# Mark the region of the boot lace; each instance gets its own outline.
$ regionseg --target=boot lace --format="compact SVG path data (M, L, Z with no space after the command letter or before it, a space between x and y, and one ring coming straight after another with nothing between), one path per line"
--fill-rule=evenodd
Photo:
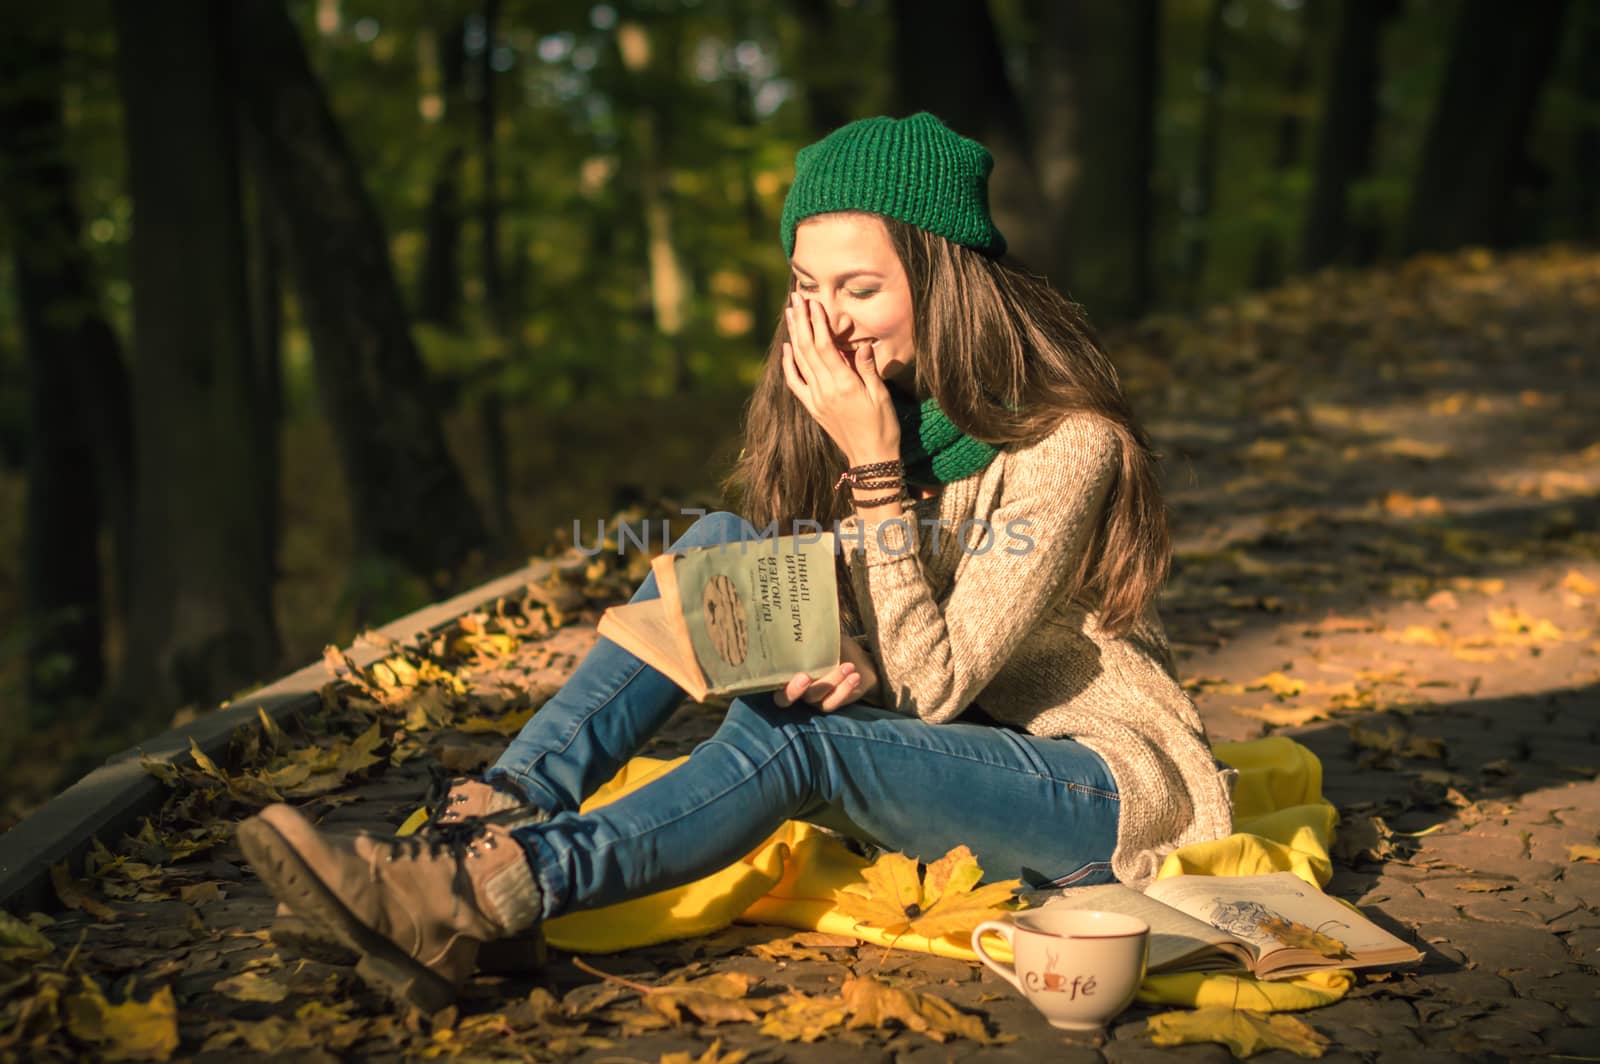
M422 830L433 831L459 821L441 819L450 809L451 805L461 802L465 796L450 797L450 791L460 784L470 782L483 783L515 800L517 805L505 811L516 815L507 819L499 819L499 813L492 822L541 821L549 819L549 814L528 801L527 796L505 777L452 776L439 764L431 762L427 765L430 781L422 803L429 813Z
M384 861L389 862L447 855L458 861L480 855L480 850L494 849L497 844L496 835L488 830L489 825L495 818L487 817L442 823L426 831L419 831L409 835L372 836L386 847Z

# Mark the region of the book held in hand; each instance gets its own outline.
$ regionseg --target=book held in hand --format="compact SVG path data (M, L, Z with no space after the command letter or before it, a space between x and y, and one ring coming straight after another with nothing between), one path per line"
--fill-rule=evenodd
M781 689L799 671L818 676L838 665L841 635L833 532L823 532L713 545L660 554L651 561L660 597L607 608L599 619L598 632L669 677L695 699Z
M1356 910L1314 888L1291 872L1233 877L1185 875L1155 881L1143 894L1117 883L1070 890L1045 902L1043 908L1100 909L1138 916L1151 927L1148 967L1150 974L1244 970L1262 979L1282 979L1320 970L1368 968L1420 961L1422 953L1372 922Z

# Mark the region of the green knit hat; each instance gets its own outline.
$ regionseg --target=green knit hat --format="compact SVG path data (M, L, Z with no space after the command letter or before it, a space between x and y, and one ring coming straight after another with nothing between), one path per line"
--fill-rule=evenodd
M781 217L781 236L786 255L793 255L796 225L807 217L834 211L857 210L892 217L997 258L1005 252L1007 242L991 220L988 207L987 179L994 165L993 155L980 143L957 133L929 112L919 112L903 119L880 116L862 119L840 127L797 153L795 179L787 194Z

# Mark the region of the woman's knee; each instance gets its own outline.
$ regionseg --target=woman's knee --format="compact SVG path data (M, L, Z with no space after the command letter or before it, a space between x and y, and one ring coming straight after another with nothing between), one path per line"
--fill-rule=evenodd
M781 750L794 744L798 730L793 711L779 708L769 694L734 698L712 739L735 748L759 763L767 760Z

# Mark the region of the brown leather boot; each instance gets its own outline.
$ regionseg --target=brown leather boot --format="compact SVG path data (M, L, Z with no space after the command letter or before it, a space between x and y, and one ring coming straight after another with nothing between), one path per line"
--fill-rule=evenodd
M459 776L445 783L440 779L444 794L433 788L423 804L431 806L431 817L418 829L419 833L466 819L493 815L507 826L548 821L549 813L527 802L526 797L499 777L491 781ZM356 964L359 955L344 945L332 929L293 911L280 901L269 932L272 940L279 948L332 966ZM542 969L548 953L540 926L527 931L489 944L481 951L479 965L483 970L500 974L522 974ZM522 808L526 814L510 818L510 810Z
M408 836L322 832L293 807L278 803L239 824L238 841L252 867L277 898L307 920L329 930L343 945L358 952L357 975L396 1001L433 1013L451 1004L460 985L473 973L481 944L538 925L543 900L523 850L504 825L479 818Z

